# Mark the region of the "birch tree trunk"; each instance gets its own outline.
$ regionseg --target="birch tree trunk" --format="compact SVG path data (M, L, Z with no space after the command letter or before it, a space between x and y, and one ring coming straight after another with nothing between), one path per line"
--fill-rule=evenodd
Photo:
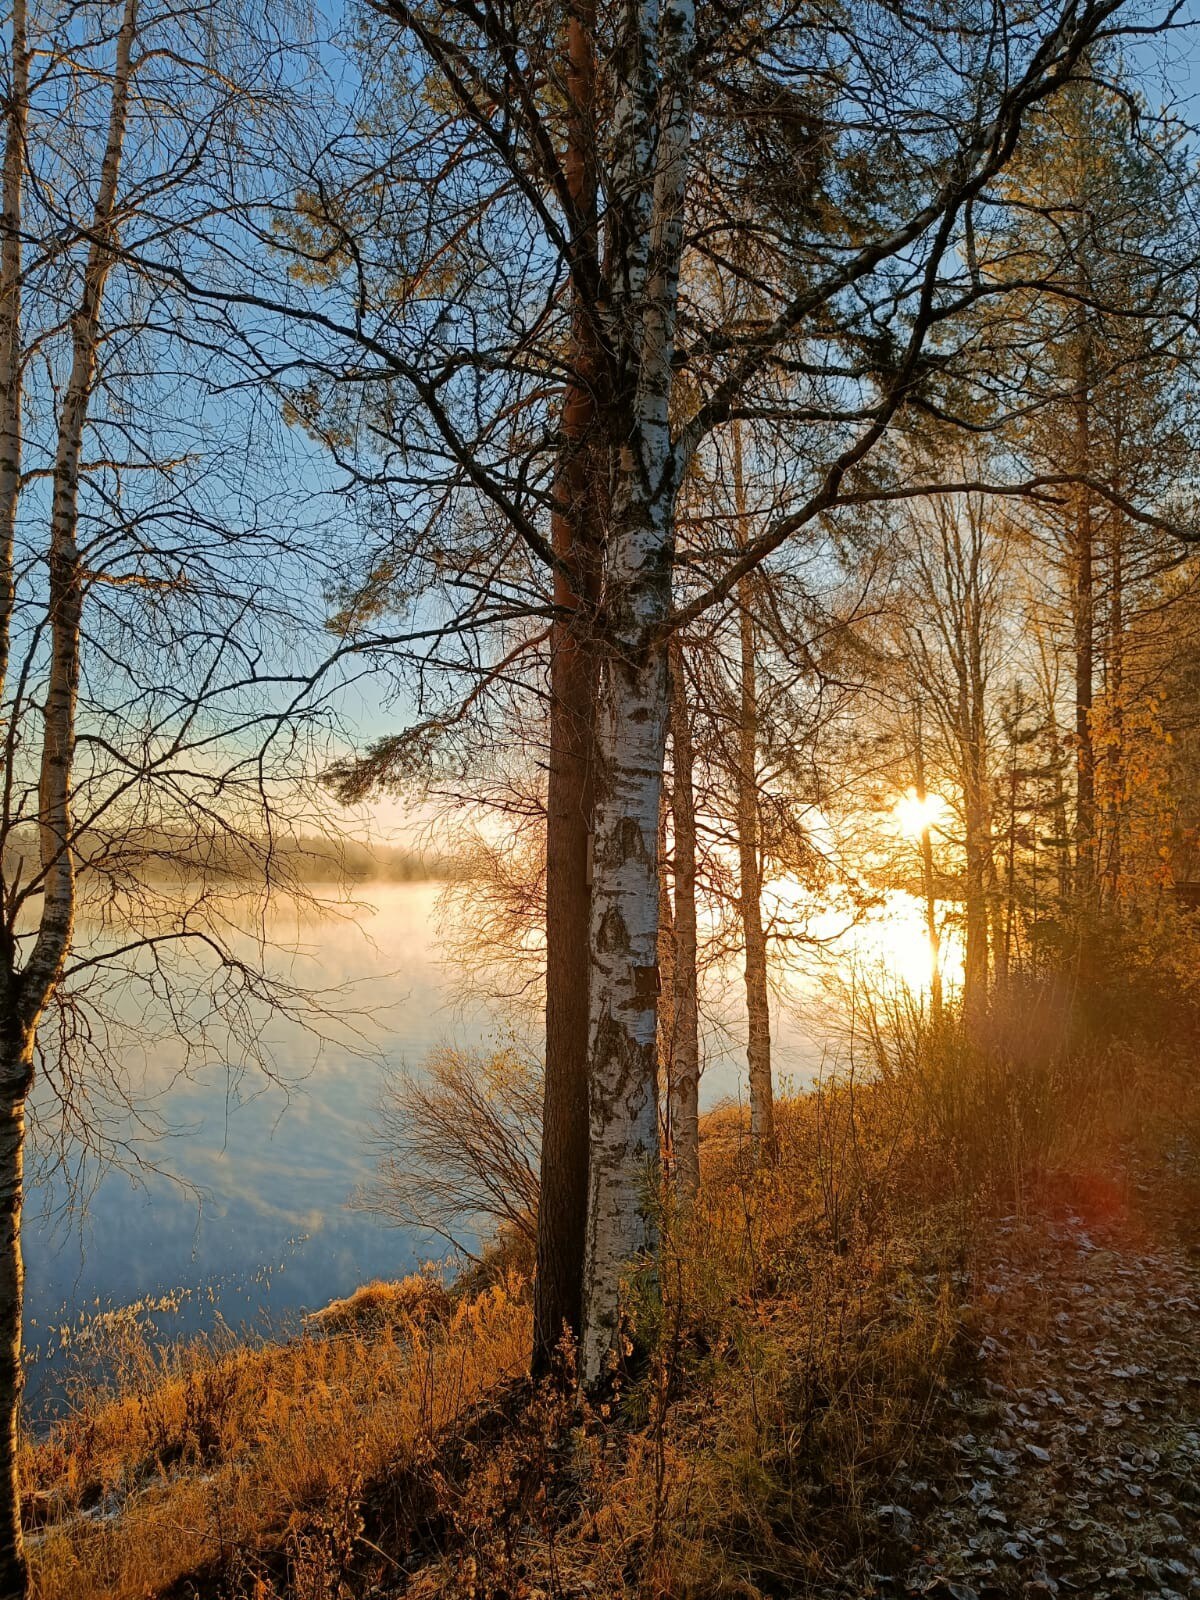
M13 553L22 464L23 357L21 313L22 211L29 72L25 0L13 0L11 23L11 73L6 111L2 190L3 236L0 240L0 701L6 686L14 599Z
M678 1192L685 1198L693 1197L699 1188L698 1116L699 1052L697 961L698 957L696 886L697 850L694 787L694 757L683 649L676 638L670 649L671 693L671 736L673 752L672 814L674 839L674 1025L670 1117L673 1173Z
M25 1103L32 1074L32 1038L19 1022L19 984L9 955L0 974L3 1026L7 1035L0 1049L0 1597L25 1596L28 1585L17 1471L22 1377L23 1259L20 1235L22 1213ZM22 466L22 410L21 233L29 64L24 0L13 0L11 74L5 120L3 183L3 238L0 242L0 699L7 680L14 596L13 555Z
M0 1054L0 1596L5 1600L22 1600L29 1588L22 1527L18 1472L20 1404L23 1384L22 1335L24 1271L21 1237L26 1096L32 1079L32 1034L7 1039Z
M616 649L606 662L600 692L592 926L589 1194L581 1377L586 1385L599 1381L617 1341L623 1276L629 1265L653 1249L658 1157L656 1013L658 997L658 814L667 722L666 648L644 644L645 632L667 615L667 570L661 555L661 532L652 525L615 534L610 567L623 592L613 623L628 652Z
M747 1046L752 1150L755 1161L772 1163L776 1151L771 1053L767 949L762 913L762 879L759 847L758 732L758 708L753 576L747 576L738 586L740 665L740 691L737 771L736 776L739 874L739 909L744 941L744 976L748 1023ZM745 546L749 537L740 428L735 424L733 435L733 469L740 542Z
M23 1280L21 1241L25 1107L31 1079L37 1025L58 981L72 938L75 904L71 798L84 578L77 540L81 453L96 372L101 305L112 259L111 248L119 174L126 130L137 0L127 0L117 40L106 142L101 164L80 298L72 321L71 368L61 403L50 507L48 606L50 662L43 707L38 802L43 906L32 951L22 973L7 969L8 1004L0 1057L0 1406L4 1456L0 1464L0 1600L25 1596L28 1587L15 1463L20 1411Z
M562 410L562 445L551 532L554 552L561 564L553 576L557 616L552 630L550 680L550 751L547 798L546 875L546 1045L532 1363L535 1377L549 1370L564 1333L577 1340L582 1322L582 1277L587 1215L590 866L593 796L596 669L593 643L600 491L593 436L601 365L593 328L579 283L575 283L569 377ZM584 0L569 7L565 77L569 109L564 171L584 234L574 245L595 261L597 245L594 104L594 3Z
M667 646L661 633L669 612L677 473L669 420L689 145L694 10L690 0L646 1L629 9L613 67L621 86L613 121L612 164L613 320L625 382L611 411L616 470L601 600L606 623L597 720L597 765L591 934L589 1191L581 1377L586 1386L596 1385L617 1349L624 1274L653 1248L658 1164L656 1049L659 807L669 708Z

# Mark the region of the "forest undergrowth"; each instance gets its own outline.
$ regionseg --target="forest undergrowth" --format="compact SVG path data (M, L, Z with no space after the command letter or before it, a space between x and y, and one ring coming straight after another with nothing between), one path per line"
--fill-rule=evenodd
M78 1381L66 1416L23 1447L22 1474L36 1592L43 1600L141 1600L150 1595L345 1600L375 1595L501 1600L588 1596L719 1597L933 1594L950 1598L1060 1593L1052 1561L1061 1475L1039 1433L988 1442L1029 1422L1028 1394L1056 1393L1053 1360L1006 1413L995 1362L1030 1361L1060 1296L1073 1315L1096 1261L1118 1287L1147 1260L1166 1261L1162 1305L1188 1305L1185 1277L1199 1244L1200 1118L1190 1084L1194 1037L1186 1017L1152 1051L1129 1025L1071 1034L1048 1001L1023 998L969 1029L900 1006L865 1031L861 1069L779 1104L777 1160L753 1171L743 1117L732 1107L706 1118L701 1199L690 1208L661 1204L658 1279L630 1278L624 1360L602 1395L584 1403L524 1378L530 1327L527 1262L519 1245L498 1246L483 1268L448 1287L431 1274L365 1288L280 1345L207 1340L160 1348L133 1319L107 1327L103 1383ZM1186 1507L1169 1509L1151 1592L1188 1594L1189 1543L1171 1544ZM1039 1548L1023 1546L1004 1494L1035 1495L1047 1473ZM1113 1578L1101 1562L1089 1594L1132 1592ZM1177 1377L1194 1405L1196 1378Z

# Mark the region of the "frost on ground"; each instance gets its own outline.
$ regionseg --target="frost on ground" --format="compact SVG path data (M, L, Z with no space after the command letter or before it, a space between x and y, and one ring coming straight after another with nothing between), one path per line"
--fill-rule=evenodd
M1200 1270L1194 1250L1152 1239L1115 1220L1099 1224L1068 1209L1051 1222L1002 1224L997 1249L983 1277L971 1326L979 1354L971 1386L955 1392L946 1431L947 1465L936 1481L899 1483L880 1520L913 1554L899 1576L875 1575L877 1595L926 1595L952 1600L1081 1595L1090 1600L1133 1596L1200 1597Z

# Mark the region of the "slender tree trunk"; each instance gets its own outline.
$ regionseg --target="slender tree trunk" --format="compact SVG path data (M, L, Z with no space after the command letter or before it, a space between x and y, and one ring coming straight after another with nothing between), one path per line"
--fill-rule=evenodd
M740 685L737 771L736 776L739 872L739 912L743 930L745 986L748 1024L747 1045L752 1150L756 1160L769 1164L775 1159L776 1149L771 1052L767 946L762 916L762 877L759 845L758 734L758 700L753 577L746 577L738 586ZM749 535L740 430L735 423L733 434L733 465L740 543L747 544Z
M601 510L594 434L600 363L587 306L577 284L573 320L573 365L562 412L563 441L552 523L552 545L562 564L553 578L558 615L552 630L550 681L550 755L547 796L546 922L547 949L545 1078L532 1363L535 1376L549 1371L564 1331L575 1340L582 1326L583 1266L587 1211L590 862L593 799L596 672L593 630ZM588 236L576 243L595 257L596 180L594 162L594 3L575 0L568 15L566 80L571 111L565 166L571 191Z
M663 1145L669 1164L671 1157L672 1135L671 1119L677 1028L676 1006L676 934L670 886L670 869L668 847L668 821L671 810L671 801L665 783L660 796L658 860L659 864L659 925L658 942L659 990L657 1019L659 1080L658 1098L663 1118Z
M72 323L72 364L61 402L51 496L48 572L49 668L43 706L38 802L43 907L32 950L22 974L8 973L8 1017L2 1020L11 1040L0 1060L0 1402L7 1459L0 1489L0 1600L16 1600L27 1593L28 1583L20 1532L21 1513L14 1459L18 1432L23 1301L23 1272L20 1243L23 1190L24 1108L32 1077L33 1050L38 1023L58 981L73 932L75 897L71 796L79 674L79 650L84 578L77 541L82 450L96 370L101 306L112 260L111 237L126 129L137 0L127 0L117 37L107 138L101 166L80 298Z
M22 1330L24 1272L21 1239L25 1118L25 1102L32 1074L32 1039L25 1045L6 1046L0 1056L0 1597L4 1600L17 1600L27 1594L28 1577L22 1529L18 1476L19 1416L23 1383Z
M989 965L988 867L989 848L986 841L985 802L981 790L981 778L970 755L964 795L966 924L963 1008L967 1018L977 1017L986 1006Z
M23 1261L20 1233L22 1217L25 1105L31 1074L32 1037L0 1051L0 1440L0 1600L14 1600L27 1594L28 1577L22 1529L18 1469L19 1421L22 1383ZM5 119L2 239L0 243L0 700L6 684L14 600L13 555L22 466L21 231L28 87L28 61L25 0L14 0L11 16L11 79ZM1 1004L7 1028L20 1034L15 953L11 947L6 949Z
M1096 825L1095 758L1092 724L1094 672L1094 534L1091 492L1081 482L1076 488L1072 534L1073 634L1075 665L1075 728L1076 748L1075 889L1080 920L1080 962L1083 969L1088 968L1096 875ZM1088 473L1091 465L1090 418L1090 351L1086 329L1079 340L1075 403L1075 452L1078 471Z
M938 922L931 828L927 825L921 829L920 843L927 940L930 954L930 1006L933 1020L939 1023L943 1014L943 986L942 981L940 931ZM915 706L914 785L916 799L923 807L928 798L924 754L923 725L919 700Z
M11 74L5 119L0 252L0 702L6 685L14 598L13 553L22 464L22 427L23 355L21 344L22 199L25 157L29 62L27 45L25 0L13 0L11 19Z
M964 961L964 1012L970 1016L979 1014L986 1002L988 963L988 934L987 893L983 858L977 843L977 834L972 827L968 837L966 856L966 931Z
M1065 743L1058 724L1056 679L1051 662L1052 647L1048 645L1043 629L1039 626L1036 632L1039 665L1038 684L1042 696L1043 736L1047 775L1051 782L1050 819L1056 874L1056 909L1058 917L1065 922L1069 916L1073 898L1072 840L1064 772ZM1039 841L1035 830L1035 844Z
M748 1021L747 1049L752 1145L756 1159L768 1163L775 1159L775 1139L767 949L762 913L762 880L759 850L757 765L757 698L753 620L749 610L748 584L743 582L740 608L741 664L738 795L739 908L744 940L744 976Z
M1108 735L1105 779L1107 823L1105 878L1108 901L1114 909L1118 906L1121 892L1126 773L1124 699L1124 658L1125 646L1123 521L1114 511L1110 541L1110 589L1109 596L1106 694L1108 718Z
M671 689L671 734L673 750L672 808L674 841L674 1033L670 1116L673 1172L678 1192L689 1198L699 1189L698 1094L700 1077L697 968L698 952L696 890L697 850L694 792L694 758L683 649L676 638L670 649Z
M991 965L990 934L995 898L996 869L993 850L990 787L990 757L987 720L984 596L981 585L982 531L973 526L968 568L969 578L965 639L968 655L967 789L968 833L968 945L974 944L967 957L971 972L971 1008L977 1016L986 1009Z
M1056 897L1058 916L1065 920L1074 897L1074 881L1067 788L1064 778L1065 754L1056 721L1051 710L1047 730L1047 745L1052 791L1050 804L1056 869Z
M996 943L996 971L997 983L1001 990L1006 989L1009 983L1012 965L1016 899L1016 824L1018 776L1016 746L1014 741L1010 750L1010 761L1005 851L1004 914L999 938ZM1037 820L1035 816L1033 829L1036 835Z

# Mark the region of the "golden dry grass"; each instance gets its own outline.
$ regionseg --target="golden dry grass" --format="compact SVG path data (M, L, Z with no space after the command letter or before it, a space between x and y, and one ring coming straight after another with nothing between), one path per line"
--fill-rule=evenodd
M412 1318L334 1337L305 1336L283 1345L220 1351L197 1343L160 1360L148 1351L140 1380L78 1408L43 1442L25 1445L22 1458L23 1489L39 1523L31 1543L34 1594L41 1600L142 1600L187 1575L215 1567L236 1551L246 1555L281 1543L296 1526L351 1485L399 1471L428 1454L465 1413L524 1367L529 1342L529 1311L522 1284L513 1280L458 1306L444 1326Z
M374 1280L360 1287L347 1297L333 1301L307 1319L307 1324L313 1331L327 1335L376 1329L388 1326L403 1328L410 1322L422 1327L448 1320L454 1307L451 1296L439 1279L421 1274L411 1274L400 1281Z
M588 1594L598 1600L750 1600L765 1594L818 1592L831 1573L866 1576L879 1556L878 1508L898 1463L936 1462L938 1409L970 1340L972 1255L987 1246L988 1216L1035 1204L1118 1206L1173 1140L1200 1150L1200 1123L1187 1060L1153 1060L1113 1041L1080 1053L1023 1048L1018 1038L973 1044L952 1030L899 1035L896 1053L863 1082L844 1081L779 1105L779 1164L754 1173L743 1119L729 1110L707 1120L702 1198L687 1212L663 1203L658 1278L630 1283L628 1333L634 1358L603 1405L579 1406L552 1393L512 1388L483 1440L460 1451L450 1446L461 1421L523 1371L530 1329L523 1277L461 1290L458 1305L426 1278L368 1286L315 1319L305 1337L275 1348L191 1346L161 1355L133 1340L115 1391L87 1395L49 1440L26 1449L22 1476L40 1528L32 1556L39 1600L141 1600L199 1573L198 1590L270 1600L350 1600L395 1577L413 1523L381 1512L391 1484L421 1482L424 1567L404 1579L413 1600Z

